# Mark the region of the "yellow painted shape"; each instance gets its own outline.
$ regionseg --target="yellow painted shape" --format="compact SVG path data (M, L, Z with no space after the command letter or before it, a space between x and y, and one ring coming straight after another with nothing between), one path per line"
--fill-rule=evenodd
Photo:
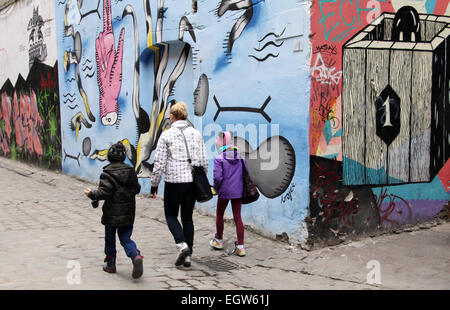
M87 97L85 93L84 92L80 92L82 96L86 110L88 115L91 114L89 106L87 101Z
M77 141L79 130L81 126L82 125L78 122L77 124L76 122L76 131L75 129L76 133L76 141Z
M125 147L131 147L131 145L128 139L124 139L123 138L122 143Z

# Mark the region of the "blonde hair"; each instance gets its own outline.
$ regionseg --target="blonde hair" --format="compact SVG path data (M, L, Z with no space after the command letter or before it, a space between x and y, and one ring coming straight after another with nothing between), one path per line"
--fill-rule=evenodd
M185 120L188 118L187 108L185 103L183 102L178 102L170 108L170 112L176 119L180 119Z

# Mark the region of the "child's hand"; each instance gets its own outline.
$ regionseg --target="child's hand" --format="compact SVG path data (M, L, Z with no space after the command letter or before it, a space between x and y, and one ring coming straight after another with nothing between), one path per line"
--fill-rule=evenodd
M154 199L157 197L158 190L157 189L159 188L155 187L151 187L151 190L150 197Z
M89 192L90 194L91 190L90 188L85 188L84 192L87 197L89 197Z

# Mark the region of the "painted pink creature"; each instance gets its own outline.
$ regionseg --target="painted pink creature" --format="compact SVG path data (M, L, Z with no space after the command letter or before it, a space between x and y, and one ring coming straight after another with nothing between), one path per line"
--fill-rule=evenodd
M103 31L96 40L97 79L100 93L100 116L103 125L108 126L114 125L117 121L118 117L118 97L121 89L123 48L124 35L125 29L122 27L119 38L117 52L115 50L114 41L114 34L112 30L111 9L111 5L110 0L103 0Z

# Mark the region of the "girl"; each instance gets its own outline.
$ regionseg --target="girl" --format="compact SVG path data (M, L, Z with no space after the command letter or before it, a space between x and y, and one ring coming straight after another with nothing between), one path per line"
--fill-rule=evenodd
M216 146L219 152L214 161L214 188L218 195L217 209L216 214L216 233L210 244L213 248L219 250L223 249L224 213L229 201L231 200L234 221L236 226L237 239L235 253L238 256L246 256L244 244L244 226L241 217L241 200L243 191L242 170L242 160L248 172L247 163L239 154L236 146L232 145L232 134L229 132L220 132L216 140Z

